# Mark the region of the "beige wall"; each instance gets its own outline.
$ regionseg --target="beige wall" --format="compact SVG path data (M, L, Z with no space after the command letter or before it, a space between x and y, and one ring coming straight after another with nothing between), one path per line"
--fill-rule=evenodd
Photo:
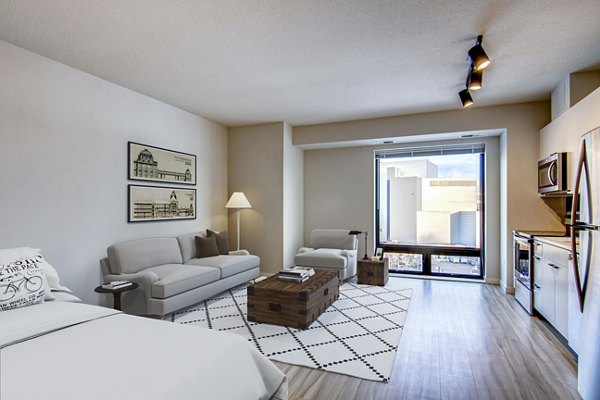
M283 247L283 266L294 266L294 257L298 249L303 246L304 202L304 157L303 150L293 145L293 129L288 123L284 124L283 141L283 203L284 201L283 210L283 234L284 240Z
M282 267L283 253L283 157L283 122L234 128L229 128L228 182L229 194L235 191L244 192L253 208L241 210L241 247L261 257L261 270L268 273L277 271ZM233 209L230 214L229 225L230 238L235 244L236 221Z
M304 233L305 243L309 243L310 232L314 229L320 228L357 230L369 232L369 256L373 253L374 190L373 149L366 147L353 147L349 148L314 150L305 150L304 169ZM359 236L359 256L364 255L364 236Z
M0 41L0 172L0 248L30 246L42 249L44 255L59 272L62 282L88 303L103 303L107 297L98 295L93 290L101 281L99 259L106 256L106 248L115 242L146 237L176 235L206 228L225 229L227 220L224 205L227 200L227 130L223 126L4 42ZM127 141L132 141L197 154L197 220L142 223L127 223L127 184L135 182L127 180Z
M488 251L489 273L488 279L492 282L500 281L509 291L513 284L511 236L514 229L552 229L554 214L537 195L537 163L539 148L539 131L550 119L549 102L539 102L402 116L298 127L294 128L294 144L310 148L324 144L329 147L352 145L353 141L378 140L426 135L453 132L500 129L506 132L495 145L499 160L497 166L491 165L492 172L505 192L486 195L499 199L494 211L500 220L487 236L499 249L499 253ZM372 146L360 148L337 148L322 150L305 150L305 238L314 227L325 225L356 229L367 227L372 233L374 225L373 188L374 182ZM494 264L499 265L494 275Z
M245 193L253 208L242 211L241 236L242 247L261 257L261 272L266 273L275 273L284 266L292 266L294 254L302 245L303 223L303 151L292 144L292 128L287 123L279 122L269 124L233 128L229 129L229 192L240 191ZM236 221L232 213L229 225L230 237L235 237Z

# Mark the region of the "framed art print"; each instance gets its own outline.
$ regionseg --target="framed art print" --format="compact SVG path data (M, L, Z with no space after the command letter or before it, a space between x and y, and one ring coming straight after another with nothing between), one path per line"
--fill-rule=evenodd
M140 222L193 219L196 219L196 189L134 185L128 185L128 222Z
M139 180L192 185L196 185L196 155L170 150L148 145L132 142L128 142L128 178L131 180Z

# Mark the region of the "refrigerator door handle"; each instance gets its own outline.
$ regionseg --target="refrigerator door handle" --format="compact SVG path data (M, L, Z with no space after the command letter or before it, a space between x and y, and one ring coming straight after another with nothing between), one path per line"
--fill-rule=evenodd
M583 310L585 299L585 292L582 287L579 267L579 263L577 255L577 245L576 241L577 237L577 227L581 225L581 223L577 221L577 213L572 211L570 229L571 245L571 251L573 255L573 269L576 289L579 301L580 311L583 312ZM582 141L579 160L578 162L576 180L573 195L573 199L572 203L574 208L577 206L579 199L579 190L583 173L585 173L587 191L589 192L590 188L589 183L589 176L587 162L586 142ZM589 199L589 193L584 194L587 195Z

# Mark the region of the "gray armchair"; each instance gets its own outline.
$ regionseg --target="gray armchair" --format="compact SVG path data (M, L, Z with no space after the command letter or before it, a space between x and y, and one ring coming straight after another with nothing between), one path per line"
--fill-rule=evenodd
M337 271L340 281L350 278L356 275L357 263L357 240L356 235L349 235L350 230L332 229L315 229L311 232L309 247L303 247L299 249L298 253L295 257L295 265L308 267L332 269Z

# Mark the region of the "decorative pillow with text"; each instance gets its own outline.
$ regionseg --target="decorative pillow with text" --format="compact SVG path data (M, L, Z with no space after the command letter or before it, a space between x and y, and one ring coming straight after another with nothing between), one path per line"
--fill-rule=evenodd
M42 302L44 300L45 290L43 278L44 276L41 264L43 258L39 256L28 258L24 258L5 265L0 265L0 311L4 311L20 307L28 306Z

